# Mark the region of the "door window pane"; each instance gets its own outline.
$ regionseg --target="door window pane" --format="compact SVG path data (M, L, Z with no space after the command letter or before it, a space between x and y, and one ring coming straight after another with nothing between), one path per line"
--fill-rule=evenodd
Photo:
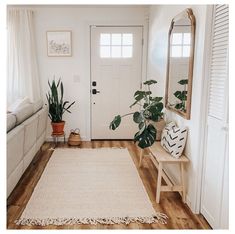
M172 43L173 45L182 44L182 33L173 33L172 38Z
M100 45L110 45L110 34L101 34L100 37Z
M132 57L132 46L123 46L122 49L122 57L124 58L128 58Z
M183 46L183 57L189 57L190 55L190 46Z
M121 57L121 46L112 46L111 48L111 52L112 58L117 58Z
M109 58L110 56L110 46L100 46L100 57L103 58Z
M122 39L122 45L132 45L133 43L133 35L131 34L123 34Z
M101 33L100 36L100 57L103 58L129 58L133 56L133 34L129 33Z
M171 49L172 47L171 53L171 57L181 57L182 55L181 56L182 46L172 46Z
M191 33L184 33L183 36L183 44L186 45L190 45L191 39Z
M120 45L121 47L121 34L112 34L112 45Z

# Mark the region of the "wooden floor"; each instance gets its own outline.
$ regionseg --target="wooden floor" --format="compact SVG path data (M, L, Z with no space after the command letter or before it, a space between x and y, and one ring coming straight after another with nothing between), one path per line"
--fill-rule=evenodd
M132 141L93 141L91 142L82 142L81 148L117 147L124 147L128 148L134 162L147 192L155 210L166 214L169 218L166 225L157 223L151 224L146 224L132 223L128 225L121 224L111 225L68 225L56 226L52 225L44 226L23 226L14 224L15 219L19 218L25 207L52 153L51 147L53 146L52 143L45 143L42 148L42 151L38 153L9 197L7 203L7 228L10 229L210 229L210 227L203 216L193 214L187 206L182 203L180 195L176 192L165 192L161 194L160 205L155 202L157 171L149 158L145 157L144 159L142 168L138 169L138 161L140 152L139 148L134 145ZM69 147L61 143L58 147Z

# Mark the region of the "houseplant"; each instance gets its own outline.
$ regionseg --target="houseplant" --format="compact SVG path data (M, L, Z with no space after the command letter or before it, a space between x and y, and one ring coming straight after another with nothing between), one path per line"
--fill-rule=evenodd
M175 108L184 112L186 112L186 106L187 96L187 92L186 87L188 83L188 79L183 79L178 82L180 85L184 85L184 90L182 91L176 91L174 94L175 97L180 100L180 102L176 104L175 103Z
M64 133L64 128L65 122L62 117L63 117L64 112L66 112L71 113L69 109L75 102L75 101L70 104L69 105L69 101L64 101L63 99L64 91L63 84L59 78L59 80L56 85L56 82L54 78L51 84L48 80L48 84L50 89L46 95L48 103L49 108L49 112L48 115L51 120L51 123L53 131L52 134L55 135L60 135Z
M143 83L145 86L145 90L137 90L134 95L135 102L130 106L130 108L136 105L140 105L140 111L130 113L123 115L119 115L115 116L109 127L110 129L115 130L120 124L122 118L132 114L133 121L138 125L139 130L134 136L134 143L138 142L138 146L143 149L152 145L156 139L157 131L152 122L157 122L161 120L163 116L163 111L162 113L163 108L162 97L153 97L149 86L156 84L158 82L155 80L148 80Z

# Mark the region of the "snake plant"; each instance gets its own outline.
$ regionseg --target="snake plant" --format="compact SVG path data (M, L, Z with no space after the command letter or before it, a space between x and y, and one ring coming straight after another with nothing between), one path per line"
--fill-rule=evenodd
M158 82L155 80L148 80L143 83L146 88L147 86L146 90L138 90L134 93L134 97L135 101L130 107L130 108L137 104L140 106L140 110L135 112L123 115L119 115L115 116L109 127L112 131L119 127L122 118L131 114L134 122L138 125L139 130L134 136L134 143L138 142L138 146L143 149L152 145L156 139L157 131L155 127L153 126L152 122L158 122L163 116L163 111L162 113L163 108L162 97L151 97L152 93L150 89L150 86Z
M69 101L63 101L64 90L63 85L63 84L59 78L59 80L57 83L57 85L55 80L56 79L54 79L51 84L48 80L48 84L50 89L46 95L48 103L49 108L49 112L48 115L52 122L54 123L58 123L63 121L62 117L63 117L64 112L66 112L71 113L69 109L75 102L75 101L70 104L69 105Z

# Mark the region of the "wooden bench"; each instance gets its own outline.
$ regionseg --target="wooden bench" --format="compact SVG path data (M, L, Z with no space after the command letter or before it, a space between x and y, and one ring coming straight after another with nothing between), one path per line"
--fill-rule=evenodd
M184 167L185 163L189 163L189 159L185 156L183 155L178 159L177 159L173 157L163 149L160 143L161 142L156 142L150 147L149 148L150 153L149 155L152 161L157 168L158 170L157 186L156 193L156 202L159 203L160 199L160 192L163 191L177 191L181 193L182 199L185 204L186 200L186 193L185 182ZM173 183L167 175L163 167L164 164L178 164L180 167L181 184L179 185L174 185ZM140 157L139 166L140 168L142 164L143 154L144 150L143 151L142 149ZM162 178L164 179L167 185L162 185Z

